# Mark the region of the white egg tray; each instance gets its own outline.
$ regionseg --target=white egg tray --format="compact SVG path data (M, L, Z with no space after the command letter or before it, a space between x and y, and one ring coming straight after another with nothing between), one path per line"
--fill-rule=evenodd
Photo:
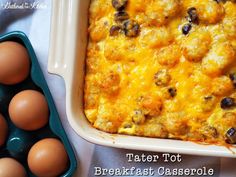
M161 152L178 153L196 155L212 156L231 157L236 157L236 154L232 151L236 152L236 148L227 149L226 147L213 145L204 145L191 142L176 140L140 137L125 135L116 135L103 132L92 127L86 118L83 109L83 90L85 70L85 61L88 33L88 11L90 0L53 0L50 45L48 69L49 72L59 75L64 79L66 88L66 107L69 123L77 134L86 140L92 143L112 147L139 150Z

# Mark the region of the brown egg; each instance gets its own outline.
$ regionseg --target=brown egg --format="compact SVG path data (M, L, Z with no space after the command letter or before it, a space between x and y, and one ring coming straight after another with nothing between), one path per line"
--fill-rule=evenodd
M17 42L7 41L8 42L4 42L0 43L0 83L9 85L18 83L26 79L29 74L30 68L30 61L28 53L25 47L18 43Z
M33 90L24 90L15 95L12 99L9 105L9 113L11 121L19 128L30 131L39 129L43 127L48 123L49 115L49 110L47 102L43 94L37 91Z
M28 156L28 165L30 169L36 176L45 177L56 177L58 176L66 170L68 165L69 159L63 144L58 140L54 138L46 138L36 143L30 150Z
M12 158L1 158L0 161L0 177L27 177L27 174L24 168L19 162Z
M5 119L4 118L0 113L0 146L2 146L5 142L7 136L8 130L8 126Z

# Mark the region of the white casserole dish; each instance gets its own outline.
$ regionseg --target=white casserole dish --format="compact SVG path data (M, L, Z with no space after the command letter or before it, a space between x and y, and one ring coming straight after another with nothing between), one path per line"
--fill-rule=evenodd
M66 90L66 107L68 119L71 126L81 137L90 142L101 145L129 149L151 151L177 153L209 156L232 157L236 158L236 153L232 153L236 151L236 147L231 149L231 151L225 147L213 145L202 145L191 142L188 142L176 140L152 138L139 137L124 135L114 135L100 131L92 127L85 117L83 110L83 92L85 61L86 48L87 44L88 11L90 0L53 0L50 47L49 56L48 71L61 76L65 80Z

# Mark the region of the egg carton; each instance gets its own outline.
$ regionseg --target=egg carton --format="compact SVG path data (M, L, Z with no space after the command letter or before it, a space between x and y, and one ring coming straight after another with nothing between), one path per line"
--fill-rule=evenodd
M35 176L31 173L27 164L27 155L29 151L33 144L42 139L47 138L59 138L64 145L68 155L69 159L69 165L67 170L60 176L65 177L71 177L74 173L76 169L77 164L74 152L61 123L59 116L52 97L42 72L40 67L36 56L32 46L28 38L23 32L16 31L0 36L0 42L8 41L12 41L17 42L23 45L27 49L31 62L31 71L27 79L22 82L18 84L12 85L6 85L0 84L0 113L6 118L8 125L8 137L4 146L0 148L0 158L7 157L11 157L17 160L23 164L27 172L28 176L33 177ZM25 131L16 127L10 120L8 112L8 107L10 102L14 95L24 90L29 90L27 89L35 90L41 92L45 97L48 103L50 115L48 124L44 127L38 130L34 131Z

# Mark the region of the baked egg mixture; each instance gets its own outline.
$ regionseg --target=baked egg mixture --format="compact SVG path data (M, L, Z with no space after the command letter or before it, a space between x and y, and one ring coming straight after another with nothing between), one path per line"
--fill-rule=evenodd
M94 127L105 132L151 137L177 139L205 143L224 145L236 143L236 1L228 0L91 0L89 12L89 41L87 50L86 71L84 94L84 110L87 118Z

